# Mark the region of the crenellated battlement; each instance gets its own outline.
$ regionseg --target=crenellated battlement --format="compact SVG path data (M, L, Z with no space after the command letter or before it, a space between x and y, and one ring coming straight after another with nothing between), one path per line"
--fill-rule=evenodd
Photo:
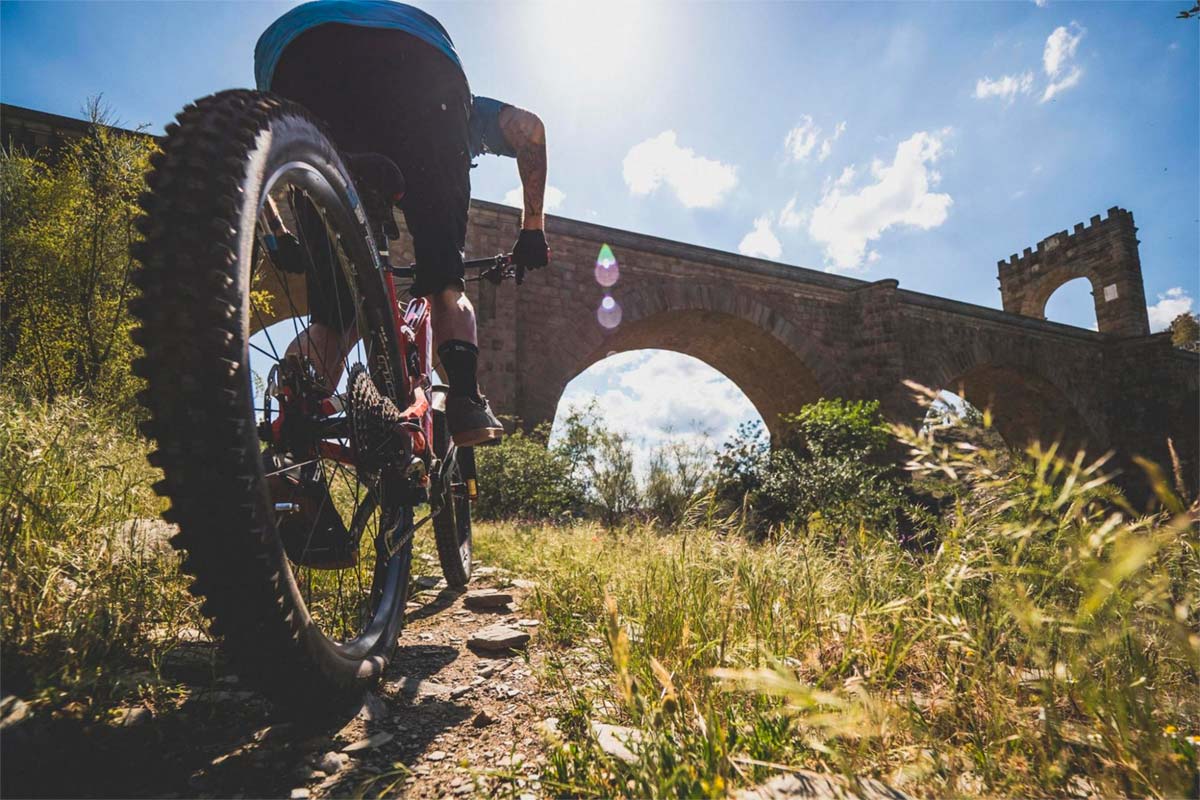
M1069 280L1084 277L1090 281L1096 309L1097 326L1100 332L1124 337L1148 335L1149 328L1134 219L1131 212L1115 206L1108 210L1107 217L1093 216L1087 224L1079 223L1070 231L1063 230L1045 238L1034 248L1025 248L1022 254L1012 254L1008 260L998 261L998 274L1004 311L1043 319L1047 302L1054 291Z
M1092 216L1088 223L1077 223L1070 232L1065 230L1053 234L1038 242L1036 248L1026 247L1020 255L1013 253L1008 260L998 260L998 268L1002 274L1031 269L1036 265L1042 264L1050 253L1058 254L1085 244L1089 244L1098 238L1106 238L1111 236L1136 234L1132 212L1115 206L1107 210L1107 215L1104 219L1099 215Z

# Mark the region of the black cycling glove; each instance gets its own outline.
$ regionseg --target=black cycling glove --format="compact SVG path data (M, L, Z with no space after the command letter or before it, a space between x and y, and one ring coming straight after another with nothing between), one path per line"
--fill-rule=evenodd
M546 266L549 262L550 252L543 230L536 230L522 229L512 249L512 258L515 265L523 268L534 269Z

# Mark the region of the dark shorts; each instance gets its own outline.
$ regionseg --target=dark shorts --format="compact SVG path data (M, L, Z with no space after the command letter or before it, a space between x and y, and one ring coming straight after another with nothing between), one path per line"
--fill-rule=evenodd
M342 152L382 154L396 162L405 177L406 193L401 206L413 241L417 270L412 295L425 296L450 287L464 289L463 255L470 198L469 116L472 96L460 67L435 48L403 31L325 24L304 32L285 48L272 79L271 91L303 105L325 122L337 146ZM314 321L329 323L332 317L353 319L353 307L335 312L325 303L338 304L324 292L310 291L310 307ZM350 293L335 292L342 299Z

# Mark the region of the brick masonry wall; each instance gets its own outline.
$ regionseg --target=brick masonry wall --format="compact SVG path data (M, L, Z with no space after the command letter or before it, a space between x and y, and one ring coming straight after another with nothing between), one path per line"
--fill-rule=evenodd
M498 410L528 426L552 419L566 384L587 367L613 353L645 348L672 349L701 359L735 381L773 429L781 415L822 396L880 399L889 418L918 424L925 412L902 381L961 392L976 405L992 407L998 429L1011 444L1060 438L1067 447L1084 446L1097 455L1112 447L1125 454L1145 454L1167 464L1166 437L1170 434L1191 471L1200 459L1196 397L1200 384L1200 356L1173 349L1165 335L1115 335L1076 328L1012 312L1009 307L1044 301L1045 287L1086 263L1101 279L1118 281L1119 307L1140 303L1140 318L1128 308L1101 323L1103 328L1141 329L1146 315L1131 215L1114 208L1104 220L1051 246L1046 242L1000 269L1006 312L903 290L894 280L867 282L556 217L546 223L554 256L551 268L530 273L523 286L470 283L467 291L478 312L482 387ZM468 229L468 256L477 257L507 251L515 240L520 217L516 209L476 200ZM606 242L619 260L620 280L609 292L622 308L622 322L612 331L600 326L595 313L605 293L593 276L596 256ZM409 241L393 245L393 260L407 264L413 257Z

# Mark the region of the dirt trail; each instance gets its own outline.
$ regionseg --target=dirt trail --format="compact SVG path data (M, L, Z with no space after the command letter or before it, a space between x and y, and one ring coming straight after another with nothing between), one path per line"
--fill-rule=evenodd
M551 700L535 679L539 658L537 622L520 613L530 585L519 580L514 588L485 567L469 588L505 586L514 604L496 609L466 609L463 595L430 578L420 579L400 646L385 679L360 708L318 728L281 720L257 693L245 690L224 667L214 646L197 633L179 645L160 670L170 683L158 695L169 700L123 708L109 723L85 725L73 719L42 720L35 718L4 732L4 796L327 797L382 793L417 798L488 796L496 793L541 796L540 775L545 762L544 742L538 731ZM498 622L532 634L528 648L491 655L467 646L473 634Z

